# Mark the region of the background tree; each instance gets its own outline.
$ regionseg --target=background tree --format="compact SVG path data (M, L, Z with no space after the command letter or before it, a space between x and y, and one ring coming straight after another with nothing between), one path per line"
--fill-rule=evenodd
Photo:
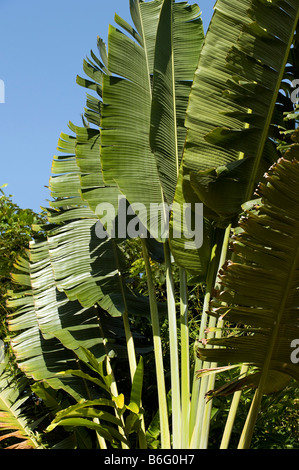
M7 334L7 328L6 317L8 312L6 302L8 295L8 291L18 287L12 282L11 274L14 269L14 264L19 256L24 256L25 251L28 250L29 242L34 239L38 239L41 235L41 225L47 221L45 215L42 211L39 215L30 209L22 209L17 204L12 201L12 195L6 195L3 188L7 185L2 185L0 189L0 337L3 341Z

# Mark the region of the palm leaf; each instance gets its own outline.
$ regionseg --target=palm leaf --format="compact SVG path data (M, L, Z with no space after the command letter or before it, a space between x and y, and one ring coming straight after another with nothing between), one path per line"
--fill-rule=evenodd
M28 391L28 381L24 375L19 372L15 373L11 369L6 362L1 365L0 372L0 429L1 433L0 437L0 441L7 442L6 449L20 449L43 448L40 437L34 432L35 424L26 414L26 403L30 394ZM11 444L10 438L17 439L17 443ZM9 431L5 434L3 434L4 431Z
M298 320L297 316L299 260L298 256L299 228L297 215L299 196L298 188L299 172L298 160L288 160L284 158L271 168L266 177L267 184L260 184L259 191L262 200L256 209L249 211L245 219L240 222L241 231L234 236L233 247L237 258L227 263L221 271L221 288L212 302L210 314L218 318L223 317L231 324L247 325L248 330L242 328L239 333L227 332L224 328L222 338L207 340L208 344L221 347L209 349L200 348L198 352L201 358L214 362L247 363L255 367L254 373L247 378L239 381L239 387L246 386L257 388L263 376L262 389L268 393L285 386L290 377L299 380L298 367L291 362L291 341L298 336ZM294 144L292 152L298 154L298 144Z
M125 28L130 36L125 35L118 29L110 27L108 41L108 69L114 75L105 75L103 81L103 100L101 126L101 156L104 179L107 184L116 183L119 189L127 198L130 204L140 203L147 209L138 215L142 223L155 238L161 241L161 224L156 220L150 224L150 204L160 205L166 201L171 204L173 197L173 187L176 183L185 133L183 125L183 117L187 104L191 83L203 37L201 21L198 14L198 7L157 0L145 3L138 0L130 2L132 18L136 29ZM161 88L165 91L165 101L161 101ZM166 23L171 24L173 21L175 28L165 28ZM187 58L191 60L186 67L182 66ZM162 35L168 30L167 42ZM172 142L170 147L165 146L165 142Z
M103 340L98 333L99 327L97 317L97 311L93 309L83 309L79 302L69 302L65 295L58 293L53 285L53 274L49 277L49 269L41 269L41 263L39 260L39 279L35 279L35 286L30 290L22 290L12 294L7 306L15 310L9 316L8 322L11 333L10 341L20 369L29 377L37 381L45 381L54 389L60 389L64 390L74 397L79 398L86 395L86 388L84 382L68 378L60 378L55 374L65 369L78 367L73 350L79 350L80 344L91 346L98 357L105 357L107 348L103 346ZM27 278L29 284L31 271L36 276L35 265L27 260L22 260L22 276ZM18 271L14 275L15 282L20 283ZM45 252L45 243L41 250ZM86 326L80 328L81 323ZM20 264L15 267L20 269Z
M235 3L219 0L215 7L215 13L212 19L193 84L186 121L188 130L184 158L184 177L195 173L198 192L205 194L205 205L221 217L230 219L240 208L240 204L252 196L256 183L266 166L262 164L263 157L269 162L274 154L268 136L274 109L293 39L299 16L297 1L274 2L244 1ZM206 186L206 170L216 169L223 166L228 168L228 176L231 180L230 193L224 198L226 207L221 207L218 199L214 201L213 195ZM253 159L252 167L244 170L248 175L245 191L240 191L238 179L235 175L230 176L230 165L244 157ZM232 199L239 193L239 205L234 200L230 211L228 205L228 195L232 194ZM221 174L210 180L210 185L221 183ZM199 181L202 174L204 179L202 188Z
M176 191L175 202L181 205L185 202L204 202L204 217L214 221L221 227L225 227L232 222L239 212L243 202L252 198L254 189L268 167L280 156L272 142L273 130L271 124L277 122L274 111L277 103L281 98L280 89L298 20L298 7L296 1L274 2L265 2L246 0L231 2L224 0L218 0L215 9L200 56L191 91L186 117L187 134L180 177ZM183 240L172 240L171 245L174 256L181 265L196 267L190 256L197 252L183 253ZM213 242L213 231L209 230L209 236ZM198 268L203 268L198 259Z
M57 290L53 275L53 271L49 256L49 249L47 241L31 245L30 260L21 259L16 267L19 271L13 275L15 282L33 286L31 289L26 288L11 295L9 306L17 310L9 316L9 328L12 333L11 342L19 366L27 376L39 380L45 380L53 389L63 389L77 399L86 396L87 391L84 381L76 380L72 377L58 377L56 373L68 369L78 367L74 354L80 355L81 346L89 348L99 360L103 360L108 353L116 354L120 357L127 357L126 338L122 318L112 318L101 308L93 305L88 308L84 308L77 299L69 300L65 293ZM145 353L151 349L150 345L143 341L143 336L134 334L137 351ZM139 307L144 315L145 302Z
M103 391L103 396L94 400L81 400L76 404L59 411L47 430L51 431L57 426L62 426L83 427L95 430L99 436L115 445L120 442L128 446L129 444L128 437L131 432L138 432L140 428L140 417L139 411L141 404L141 396L143 373L143 362L141 358L135 373L134 379L132 385L130 404L125 406L123 394L115 395L112 386L114 379L113 373L105 370L103 362L98 362L96 358L89 350L82 348L83 357L85 355L84 363L92 372L91 374L76 370L70 370L64 371L62 375L73 375L83 377L98 387ZM126 411L130 412L124 421L123 415Z
M158 24L154 62L150 140L151 148L155 155L160 179L165 199L169 205L173 203L175 187L177 182L186 132L184 125L185 114L192 82L201 46L204 38L201 19L199 13L199 7L195 5L191 6L186 3L175 3L171 0L166 0L163 4Z
M194 72L203 41L203 29L197 5L190 6L186 3L165 2L161 11L162 1L144 3L136 1L131 3L131 14L138 32L116 15L116 22L130 34L129 38L118 30L112 29L109 38L109 51L113 50L110 67L105 47L102 41L100 50L101 60L92 53L92 60L88 59L89 69L93 67L94 71L88 70L89 77L93 78L92 89L97 90L99 98L103 97L103 104L100 108L103 129L101 130L102 142L106 141L101 150L101 160L106 188L103 192L103 183L82 188L82 197L95 212L98 204L105 200L112 203L117 213L117 197L123 192L131 203L140 202L144 204L149 215L149 204L167 201L171 205L178 174L186 132L184 125L184 119ZM135 83L124 75L132 73L132 63L137 61L134 54L143 56L143 64L150 76L148 98L151 102L151 114L147 117L143 111L143 120L147 119L148 125L134 118L132 113L123 117L123 113L127 113L125 97L130 95L130 105L137 92L135 106L139 109L146 98L144 87L138 89L138 83L142 81L142 74L135 76ZM200 252L183 248L178 250L177 259L188 257L189 270L198 273L200 265L203 276L210 258L212 244L209 224L205 224L203 233L204 247ZM88 176L87 172L95 174L97 159L91 159L82 144L84 159L77 158L77 162L87 182L92 175ZM145 191L144 178L140 184L138 164L143 166L142 175L149 164L154 172L157 165L157 178L150 175L149 191ZM128 52L131 62L123 63L124 50L132 48L134 53ZM156 221L150 226L151 235L157 235L156 227L160 224ZM90 129L84 129L80 138L80 147ZM80 78L78 83L88 87L92 86ZM132 134L131 147L125 139ZM112 68L117 77L113 77L107 67ZM135 139L136 132L141 132L142 138ZM128 195L139 190L138 197ZM150 131L150 141L145 137ZM128 154L129 147L135 151ZM136 161L137 167L130 168ZM124 91L118 91L118 87L122 87ZM92 152L97 152L97 144ZM156 200L154 193L159 194ZM135 45L135 39L140 46ZM122 117L116 121L116 116ZM80 163L85 163L85 169ZM161 190L163 194L162 200L160 194ZM180 239L175 241L180 245ZM104 79L104 92L102 88Z
M48 233L48 239L50 258L57 288L65 293L71 301L78 300L84 308L92 307L97 301L101 307L113 316L120 316L126 311L149 317L149 303L147 298L138 294L133 294L124 275L126 268L121 246L122 239L107 236L103 239L98 238L97 230L100 216L97 212L98 206L101 202L111 204L115 209L115 218L111 220L117 225L119 190L115 185L109 187L104 183L101 170L100 149L100 133L94 129L76 126L70 123L70 127L76 136L63 134L59 140L59 149L62 155L55 156L52 167L53 176L50 181L51 194L55 199L50 203L56 211L49 211L49 220L52 224Z
M116 183L131 204L135 202L142 202L149 213L150 203L162 204L163 200L156 164L151 151L148 138L150 126L151 98L151 87L150 74L152 73L154 48L151 42L155 36L162 1L143 3L136 1L131 1L131 8L134 24L139 36L129 37L113 26L109 26L108 43L108 68L113 75L105 75L103 79L103 102L101 122L101 157L104 179L107 184ZM143 226L149 227L146 213L138 214ZM141 170L144 177L142 181L142 198L136 182L140 179ZM155 8L155 17L152 15Z

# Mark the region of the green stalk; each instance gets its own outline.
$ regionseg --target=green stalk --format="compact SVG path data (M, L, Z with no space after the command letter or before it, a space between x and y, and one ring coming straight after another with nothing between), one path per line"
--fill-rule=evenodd
M249 449L250 447L252 437L257 416L259 411L263 393L262 387L260 384L255 393L246 420L241 436L238 446L238 449Z
M166 271L167 302L168 310L169 333L170 349L171 386L172 394L171 393L172 400L172 423L173 445L173 449L179 449L181 446L181 412L180 389L180 381L178 348L177 327L176 309L175 300L174 285L171 266L171 256L168 242L164 242L164 251Z
M205 404L205 394L207 390L208 378L203 376L199 381L196 377L196 372L202 368L209 368L210 363L201 361L197 356L195 362L193 387L192 391L191 408L190 431L190 448L197 449L199 446L204 408ZM204 302L200 330L200 338L204 338L204 331L207 326L207 312L211 296L211 292L214 282L212 282L213 276L209 276Z
M106 361L105 359L106 367L106 373L112 377L112 381L110 386L110 390L113 396L116 397L119 395L115 378L110 362L110 358L109 357L107 349L106 352ZM115 413L116 417L120 419L122 424L121 426L118 426L118 430L121 435L125 438L126 438L125 431L124 432L125 426L123 415L119 415L119 414L116 408L115 409ZM103 344L106 350L107 339L106 341L102 326L99 316L98 315L98 320L100 332L103 339ZM122 449L129 449L129 446L123 442L121 444Z
M210 427L210 422L212 406L212 400L209 400L209 402L205 404L204 409L203 421L200 436L199 449L206 449L208 444L209 431ZM231 225L229 225L225 231L219 263L217 274L219 272L225 262L227 258L227 254L228 248L231 229ZM208 377L207 383L207 387L205 393L210 390L214 388L215 380L216 375L211 375L213 376ZM216 337L221 337L221 329L223 324L223 320L218 320L217 324L217 328ZM216 325L216 319L212 317L210 318L209 327L213 329ZM218 274L215 283L215 288L219 287L219 279ZM208 367L217 367L217 363L210 363ZM214 337L216 333L209 333L208 338Z
M101 449L105 449L106 451L107 447L106 442L104 438L96 431L97 438L100 448ZM93 418L93 422L97 424L100 424L100 420L97 418Z
M123 315L123 320L125 331L127 348L131 377L131 383L133 383L134 376L137 368L137 364L136 355L133 336L130 327L128 315L127 310ZM146 433L145 428L144 416L142 414L141 419L141 428L138 433L139 443L141 449L147 449Z
M129 314L127 305L126 298L124 291L123 280L120 267L119 265L115 242L113 244L114 255L117 262L118 275L121 292L124 303L125 311L123 314L123 322L125 331L126 341L128 356L131 379L132 384L137 367L137 362L135 349L133 336L131 330L129 320ZM147 448L147 443L145 435L145 428L144 417L142 414L141 421L141 429L138 434L140 446L140 448L145 449Z
M204 411L205 403L205 394L207 390L208 378L203 376L199 381L197 378L198 386L198 392L196 389L197 395L197 403L196 414L191 414L191 418L193 418L194 425L191 429L192 433L190 443L190 449L197 449L199 448L201 433L202 423ZM200 367L195 369L198 370L206 365L209 367L209 363L204 363L200 362ZM193 399L193 393L192 396Z
M208 390L213 387L214 379L213 377L202 377L200 380L200 385L197 397L198 404L195 418L195 422L190 447L194 449L201 448L206 448L208 440L210 421L210 417L212 406L212 399L207 404L205 401L205 396ZM204 307L200 330L200 338L204 338L204 330L206 329L207 317L207 311L209 307L209 303L211 298L211 292L214 287L214 282L216 288L218 283L218 274L220 269L226 260L231 226L229 225L226 229L223 236L223 231L216 234L216 241L219 242L214 245L213 262L210 264L207 281L207 289L204 301ZM212 364L208 362L196 361L196 368L194 372L196 377L196 371L202 368L210 368ZM209 327L212 328L216 325L216 319L211 317L209 321ZM221 248L220 257L218 262L217 256L217 252L219 255L219 245ZM222 247L220 244L222 239ZM213 336L213 332L209 337Z
M228 416L224 430L221 443L220 445L220 449L227 449L228 447L235 419L242 391L238 391L234 393L233 397ZM246 375L249 366L243 365L241 369L240 376L242 376Z
M209 432L210 428L211 416L212 404L212 400L210 400L206 403L205 403L203 415L201 431L200 436L199 449L207 449L208 445ZM207 391L213 389L214 379L211 375L206 383L206 389ZM212 367L212 364L210 364L210 367Z
M101 436L97 430L96 429L96 434L99 445L101 449L107 449L107 447L105 439ZM83 379L84 384L87 394L89 400L93 399L92 398L91 395L90 390L87 384L86 379ZM100 422L98 418L93 418L93 422L97 423L95 424L100 424ZM82 371L79 360L77 363L78 367L79 370ZM103 333L100 322L99 318L98 316L99 325L101 332L102 333ZM106 345L106 340L103 338L104 345Z
M196 424L196 413L198 402L198 396L200 384L201 380L196 379L196 371L202 368L202 361L195 355L195 362L193 384L192 390L191 405L190 428L191 433L194 429ZM211 295L212 286L214 285L213 261L211 261L207 278L206 292L205 293L201 319L199 335L198 338L202 338L207 325L207 311Z
M205 404L203 419L203 422L201 432L199 448L202 449L207 449L208 445L209 432L210 428L211 417L212 405L212 399ZM210 390L214 389L216 376L211 374L208 378L206 393ZM218 320L217 324L216 337L221 337L221 330L223 322ZM216 319L211 317L209 324L210 329L216 327ZM212 368L217 367L217 363L209 363L209 367ZM212 333L207 336L209 337L214 337L214 333ZM208 346L206 347L217 347L215 346Z
M190 368L189 345L188 309L188 297L187 286L186 271L182 268L180 268L180 314L181 336L181 408L182 412L181 419L182 432L181 445L183 449L187 449L189 446L189 432L190 410Z
M212 404L212 399L206 404L205 397L207 391L213 388L213 377L205 376L200 379L200 385L199 392L197 413L196 418L196 426L193 434L192 439L190 446L193 449L202 449L206 448L208 439L210 419L211 408ZM200 361L200 368L208 369L213 365L209 362L204 362ZM210 317L208 327L211 328L215 327L216 323L216 318ZM211 332L208 336L208 339L214 335ZM206 348L210 348L213 346L206 345Z
M190 421L190 448L198 448L200 436L200 431L203 413L204 402L204 398L207 388L207 377L203 377L199 380L196 376L196 372L206 365L195 355L195 364L194 368L192 392L191 398ZM199 334L198 338L200 339L204 337L204 333L207 326L208 317L207 314L211 297L211 293L214 285L219 263L219 246L221 246L223 239L223 230L217 230L215 236L215 242L211 254L211 259L209 264L206 282L206 289L204 299ZM208 367L209 363L206 364Z
M161 438L161 445L162 449L171 449L170 440L170 434L169 429L168 414L166 394L164 373L162 348L160 330L158 310L151 270L148 251L145 238L141 238L142 248L146 271L150 305L151 316L153 335L154 351L156 368L156 372L158 392Z
M113 242L113 247L114 255L117 265L118 276L121 293L124 304L123 322L125 331L127 348L128 352L129 365L130 369L131 381L133 382L134 375L137 367L137 363L135 351L134 342L129 323L128 309L127 305L126 298L124 291L123 280L121 270L119 263L117 251L115 242Z
M112 382L110 388L111 392L114 397L118 397L119 394L116 382L112 368L110 363L110 359L108 355L106 357L106 368L107 374L112 376ZM124 430L125 430L125 424L124 420L123 415L119 413L117 409L115 407L115 414L117 418L121 421L122 425L118 426L118 430L121 435L126 439L127 437ZM126 443L122 442L121 443L122 449L129 449L129 447Z

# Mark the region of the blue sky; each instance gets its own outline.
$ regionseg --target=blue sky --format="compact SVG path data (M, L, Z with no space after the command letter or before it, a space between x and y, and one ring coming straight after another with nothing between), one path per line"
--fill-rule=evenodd
M68 121L81 125L81 114L85 105L86 91L76 84L76 75L86 76L82 70L82 62L92 49L96 52L96 39L98 35L106 41L109 24L114 24L114 14L116 13L130 23L129 0L90 0L86 2L75 0L52 0L48 3L37 0L0 0L1 27L0 32L0 78L5 84L5 102L0 104L0 156L1 160L0 185L6 184L5 193L13 195L13 201L22 208L30 208L39 213L41 206L48 207L49 192L46 187L49 181L52 160L60 133L68 131ZM201 9L204 26L206 31L213 12L214 0L203 0L197 2Z

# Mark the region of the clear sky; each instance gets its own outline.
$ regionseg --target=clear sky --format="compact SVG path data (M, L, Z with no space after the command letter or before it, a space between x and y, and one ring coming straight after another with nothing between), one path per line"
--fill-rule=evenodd
M68 121L80 125L86 94L84 89L76 84L76 75L86 76L82 70L82 60L89 55L91 49L96 52L96 39L98 35L107 41L108 24L114 24L114 14L116 13L127 21L132 24L129 11L129 0L91 0L87 2L75 0L53 0L49 2L37 0L0 0L0 15L1 19L0 38L0 86L4 83L5 102L0 104L0 186L6 183L5 193L13 195L13 201L22 208L30 208L39 213L41 206L48 207L49 192L47 188L51 170L52 157L56 152L57 141L61 132L68 132ZM200 6L205 30L208 26L213 12L214 0L199 0L195 2Z

